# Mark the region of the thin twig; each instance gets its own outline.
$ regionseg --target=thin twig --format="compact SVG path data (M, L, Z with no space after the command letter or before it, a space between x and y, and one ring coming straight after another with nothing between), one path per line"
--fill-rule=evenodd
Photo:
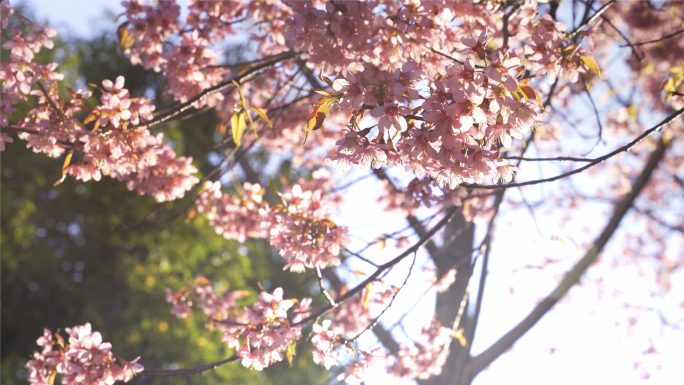
M596 143L584 154L581 156L585 156L592 152L599 143L601 142L602 138L603 127L601 121L600 116L595 103L589 91L585 78L582 75L582 79L584 86L584 90L588 97L594 112L599 129L598 137Z
M639 61L643 61L645 57L645 54L639 55L634 46L624 34L614 25L612 23L605 15L601 15L602 19L619 34L622 38L627 44L628 45L622 45L619 47L625 47L629 46L631 49L633 54L636 58Z
M208 370L215 369L227 363L233 362L239 359L238 355L233 355L227 359L216 362L210 364L204 365L183 369L146 369L135 377L145 378L150 377L178 377L194 375L202 373Z
M431 240L433 236L445 226L460 212L460 208L452 207L446 210L446 215L416 243L393 259L382 265L373 273L367 278L355 287L337 298L335 302L340 303L350 298L361 291L368 284L374 281L384 272L395 265L406 257L410 255ZM293 325L298 325L303 324L315 319L329 310L333 307L328 305L321 310Z
M679 34L684 33L684 29L682 29L671 34L663 36L661 38L649 41L636 43L632 44L635 46L638 46L650 44L659 42L663 40L671 38Z
M319 287L322 293L332 307L338 307L338 305L334 300L330 294L326 291L323 285L323 277L319 266L316 266L316 270L318 279Z
M357 340L363 334L367 331L372 329L378 325L380 319L391 306L399 294L400 291L406 286L407 282L410 277L417 258L417 249L413 254L413 259L406 277L404 281L394 294L387 306L384 308L378 316L374 318L372 322L363 330L350 340L347 342L353 342Z
M674 112L661 122L647 130L632 141L625 145L603 156L594 159L587 165L571 171L549 178L534 180L525 182L504 184L505 185L484 185L462 184L465 187L475 189L486 189L490 190L495 189L505 189L513 187L532 185L554 181L565 178L572 175L577 174L590 168L595 166L616 155L629 150L634 146L653 133L661 129L670 122L684 113L684 108Z

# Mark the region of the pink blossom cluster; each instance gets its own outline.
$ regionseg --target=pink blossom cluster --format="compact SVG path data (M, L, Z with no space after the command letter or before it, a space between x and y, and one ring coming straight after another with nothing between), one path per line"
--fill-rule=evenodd
M126 182L129 190L135 190L142 195L151 195L159 202L175 200L183 197L200 179L192 175L198 171L191 163L192 157L177 157L171 147L163 143L164 134L152 135L146 128L134 128L143 120L151 120L154 107L149 100L138 98L129 99L129 90L123 88L125 79L120 75L115 82L108 80L102 82L105 92L101 98L102 104L94 110L99 116L98 122L101 128L84 133L79 139L83 144L82 150L84 154L79 162L68 167L67 171L77 179L87 181L91 179L100 180L102 174L111 176Z
M273 207L269 225L269 239L271 244L279 250L281 255L286 262L284 269L297 272L302 272L307 268L324 268L330 266L337 266L341 263L338 257L342 246L349 243L347 226L338 226L329 218L328 213L339 201L339 194L327 194L333 184L331 173L325 169L321 168L314 172L312 181L300 180L298 184L293 185L289 192L281 194L283 205Z
M236 306L236 300L247 295L246 291L227 291L223 293L217 291L206 278L196 278L194 286L174 291L166 287L166 301L173 306L171 313L179 318L187 318L192 311L193 305L201 309L205 315L214 320L222 320L227 319Z
M301 272L306 268L324 268L330 265L336 266L340 264L339 255L341 246L348 243L346 227L338 226L329 219L328 211L333 210L340 202L340 195L326 193L334 187L331 173L324 168L313 172L313 180L307 181L302 179L287 192L281 194L283 203L270 207L263 199L264 191L260 185L247 182L242 186L243 195L239 197L232 197L222 193L220 182L206 182L203 191L196 201L198 212L206 214L210 223L218 233L229 239L233 239L244 242L247 237L258 238L268 238L270 242L280 253L286 263L284 269Z
M99 126L104 127L109 123L115 128L128 124L137 125L143 120L151 120L153 117L152 113L155 108L151 101L143 98L131 98L128 90L123 87L126 79L122 76L118 76L115 82L107 79L102 82L105 91L103 93L100 99L102 104L96 107L97 114L99 117Z
M58 334L53 335L49 329L44 329L44 335L37 340L37 345L41 347L43 351L33 353L33 359L29 360L26 365L29 375L29 383L43 385L52 384L56 374L62 375L61 380L62 384L67 385L87 384L110 385L117 381L127 382L144 369L142 365L138 363L139 357L131 361L125 361L120 359L122 366L116 364L114 356L111 351L112 345L103 341L100 332L92 331L90 323L83 325L64 329L69 336L68 343Z
M365 306L362 295L358 294L349 298L331 310L330 314L332 322L331 329L335 335L346 336L350 338L354 337L360 333L368 327L371 321L370 307Z
M352 164L360 168L377 167L387 164L402 164L421 178L426 174L439 183L454 189L462 183L481 183L486 179L494 181L511 181L515 168L499 157L499 147L511 146L511 137L520 138L534 126L542 123L542 115L536 111L536 101L530 100L530 91L523 91L513 73L521 61L497 50L489 56L488 65L483 71L477 69L473 57L469 55L463 64L452 64L431 83L430 94L420 108L425 111L419 119L424 121L420 127L409 127L411 109L394 102L380 100L384 105L373 108L371 115L378 119L378 136L368 139L369 130L358 131L352 127L338 144L337 154L328 159L342 171ZM414 100L418 98L417 84L423 77L413 62L407 62L393 77L394 100L403 100L405 94ZM482 31L477 39L470 37L461 38L465 52L486 55L483 45L487 42L486 31ZM414 183L413 200L430 204L434 198L429 191L429 181L417 179Z
M127 188L131 191L136 191L141 195L149 195L154 197L157 202L162 202L176 200L184 197L186 192L191 190L200 180L194 175L198 170L192 164L192 157L178 157L171 147L163 144L163 134L159 133L156 137L150 137L152 148L157 152L155 163L139 169L135 172L124 176L120 176L119 179L127 182Z
M0 125L9 126L7 114L15 111L14 104L26 99L26 95L37 96L37 104L17 122L18 137L27 141L27 146L35 152L41 152L55 158L68 152L70 157L76 153L82 153L76 162L66 167L66 172L80 180L100 180L103 174L127 182L127 187L140 193L154 196L158 202L179 199L199 181L193 174L198 171L191 163L193 158L177 157L171 147L163 143L163 135L152 136L146 128L135 128L140 124L153 118L154 106L150 100L142 98L131 98L128 90L124 86L125 79L120 75L115 81L107 80L102 81L104 89L98 106L91 110L85 104L91 93L86 91L68 89L66 98L58 92L59 82L64 78L63 74L56 72L57 62L45 65L33 63L34 54L40 51L41 47L52 48L55 31L35 24L30 33L24 34L21 27L14 27L12 40L3 44L3 48L10 50L10 62L0 64L0 78L2 82L2 99L0 107ZM6 0L2 5L2 25L7 25L14 10ZM91 111L90 116L82 123L75 114L83 110ZM1 150L5 143L13 140L3 133ZM95 120L95 128L88 130L84 125Z
M282 351L298 339L301 333L301 328L297 326L290 326L288 319L288 312L294 305L294 301L283 299L283 288L276 288L272 294L263 291L259 296L259 300L250 308L245 308L245 312L236 317L235 325L226 324L222 341L226 342L229 347L237 348L237 355L242 358L242 366L259 370L283 359Z
M554 21L550 15L546 14L541 17L538 24L530 30L532 44L526 44L515 50L517 56L526 57L531 69L536 71L536 75L544 75L548 76L549 81L553 83L557 77L561 79L568 79L573 83L578 81L580 73L586 72L587 68L580 57L585 55L585 50L577 45L568 45L565 32L567 27L564 23Z
M438 293L446 292L453 283L455 283L457 270L455 269L450 269L438 280L433 285Z
M442 197L437 197L433 191L433 181L429 178L425 177L422 179L414 178L406 188L400 189L395 188L389 180L381 180L380 183L382 190L378 202L384 204L387 211L399 211L406 215L415 215L417 210L422 205L426 207L430 207L443 201Z
M191 33L183 33L180 37L180 44L172 46L170 50L161 55L168 61L162 68L169 81L168 90L170 94L175 95L175 99L184 102L198 94L204 90L216 85L223 80L223 75L227 70L219 66L220 62L218 58L220 53L208 48L209 41L199 35L196 29ZM201 99L192 105L197 108L207 105L214 106L223 99L223 93L214 93L209 96Z
M313 326L311 342L315 348L312 352L313 356L313 361L317 364L324 366L328 371L333 365L338 365L337 361L340 355L339 351L334 350L336 339L335 333L329 329L331 325L331 320L325 320L320 324L314 324Z
M370 352L366 352L357 350L356 359L349 365L345 367L346 371L337 376L338 381L344 381L348 384L353 385L359 385L366 379L369 369L381 366L386 363L386 356L381 349L377 349Z
M16 111L15 105L22 100L26 100L28 95L38 95L42 98L38 106L19 122L19 127L33 133L23 133L19 136L29 140L29 147L33 148L35 152L43 152L55 157L65 152L58 142L67 140L70 132L72 141L79 130L77 121L71 117L76 110L72 104L66 105L61 116L54 116L51 112L44 91L52 94L49 103L57 103L58 96L55 91L54 83L64 78L63 74L54 71L58 63L41 64L33 63L34 56L44 47L51 49L54 45L52 38L56 36L56 31L52 28L45 28L35 23L31 28L31 32L25 33L20 25L9 29L10 17L14 15L15 9L11 7L9 1L3 1L1 7L2 25L4 32L11 32L11 39L2 44L2 48L9 51L9 61L0 63L0 80L2 84L0 103L0 126L5 127L9 126L8 115ZM67 125L72 128L68 134L59 129L61 125ZM44 90L32 90L34 84L40 84ZM10 141L3 134L3 144Z
M389 368L389 373L398 378L425 379L440 374L443 366L449 354L449 345L452 339L452 329L434 324L423 329L424 343L413 342L413 347L402 345L394 363Z
M121 27L125 34L135 39L123 52L130 57L132 64L141 64L148 68L164 74L169 80L168 92L181 102L186 101L202 91L219 84L230 71L222 67L219 58L220 54L208 46L236 33L230 20L253 17L258 21L267 18L277 18L279 14L289 8L278 2L261 2L257 3L241 1L221 2L189 1L187 5L189 12L183 30L178 19L180 15L180 8L175 1L164 1L155 6L143 5L141 0L131 0L122 3L126 9L127 22ZM207 105L214 107L224 99L224 93L214 93L195 102L192 106L199 108ZM278 46L285 47L284 38L280 37ZM174 34L179 34L177 43L170 37Z
M293 15L289 17L284 16L284 35L292 46L298 51L308 52L310 65L330 67L336 72L344 70L363 71L364 63L372 63L384 71L398 68L416 54L418 46L430 42L437 45L443 44L448 36L453 34L449 25L454 16L454 9L460 7L450 1L427 2L423 4L417 1L411 1L404 5L392 3L380 8L378 1L357 2L328 1L322 9L315 6L314 2L303 1L291 3Z
M132 64L142 64L145 68L164 73L169 81L168 92L174 95L176 100L184 102L200 92L217 84L222 81L225 70L219 66L218 53L211 49L206 34L200 35L198 28L187 32L181 30L181 25L177 19L180 15L180 8L175 1L164 1L155 6L145 5L139 0L123 1L122 3L126 9L125 15L128 21L121 26L120 40L123 33L135 40L124 50L124 54L129 55ZM213 106L223 98L220 92L195 102L194 106L198 108L208 105ZM180 33L179 44L170 43L171 34ZM197 23L196 14L192 14L189 20ZM202 2L193 2L194 9ZM170 45L170 49L164 49L165 44ZM132 27L128 28L129 23Z
M263 201L264 190L260 185L247 182L242 185L242 194L238 196L232 196L221 193L221 183L208 181L204 185L204 190L197 200L197 211L205 214L210 224L219 235L223 235L227 239L233 239L243 243L248 237L255 238L266 238L268 235L263 214L268 211L266 202Z
M170 38L172 34L180 32L181 26L177 19L180 15L180 7L173 1L167 1L159 2L156 7L143 5L141 0L131 0L120 3L126 9L125 14L127 21L131 28L127 29L128 25L124 24L120 28L135 39L135 43L125 48L122 54L129 55L132 64L141 64L147 69L152 69L157 72L161 71L162 66L166 64L167 58L163 57L164 45Z

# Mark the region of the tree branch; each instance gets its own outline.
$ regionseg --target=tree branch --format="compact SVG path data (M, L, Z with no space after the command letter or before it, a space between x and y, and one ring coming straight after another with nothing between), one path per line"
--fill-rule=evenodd
M301 55L293 51L290 51L273 59L253 67L243 73L203 91L183 103L176 105L161 113L151 120L137 126L130 127L130 129L145 129L157 124L164 122L185 111L191 108L193 104L203 99L212 94L216 93L233 86L233 81L239 82L242 79L256 72L274 65L284 60Z
M471 379L491 363L510 347L529 330L567 293L572 286L579 282L581 276L596 259L616 230L624 217L633 204L635 200L646 185L650 177L665 153L666 147L665 143L660 140L656 149L651 155L641 174L633 184L631 192L618 203L612 217L600 235L585 255L565 276L561 282L528 316L482 353L472 359Z
M151 377L180 377L200 374L208 370L215 369L227 363L233 362L239 359L238 355L233 355L227 359L220 361L204 365L183 369L146 369L135 376L138 377L144 378Z
M663 40L671 38L682 33L684 33L684 29L681 29L671 34L663 36L661 38L649 41L636 43L632 44L634 46L638 46L650 44L659 42Z
M410 225L418 236L421 238L425 237L426 231L421 222L416 217L411 215L407 215L406 218ZM391 187L395 190L399 190L393 183L383 169L372 169L373 173L377 176L378 179L387 181ZM430 239L426 244L426 249L433 258L438 249L434 242Z
M501 185L483 185L461 184L465 187L475 189L506 189L512 187L531 185L554 181L579 173L599 164L612 157L620 153L627 151L654 132L659 130L676 118L680 116L684 113L684 108L674 112L661 122L646 131L629 143L601 157L593 159L589 164L566 173L564 173L554 177L518 183L512 183Z
M406 257L410 255L426 244L432 237L452 220L460 211L458 207L452 207L446 210L446 215L416 243L393 259L382 265L373 273L367 278L355 287L343 295L336 298L336 302L340 303L350 298L362 290L369 283L374 281L386 270L395 265ZM327 305L320 310L312 314L295 325L303 324L317 318L321 315L330 310L333 306Z

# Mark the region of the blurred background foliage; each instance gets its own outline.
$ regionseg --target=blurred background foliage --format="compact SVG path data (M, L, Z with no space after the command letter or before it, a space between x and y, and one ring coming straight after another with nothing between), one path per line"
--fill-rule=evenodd
M252 303L259 291L258 282L270 291L281 285L289 297L310 296L316 285L315 275L283 272L283 261L262 239L241 244L219 237L200 215L190 218L185 211L173 221L174 215L190 204L193 192L183 200L167 203L151 220L162 225L130 225L160 206L153 199L127 190L125 184L104 176L102 181L83 183L68 177L62 184L52 186L60 178L63 159L52 159L25 149L25 143L16 139L1 155L1 202L2 383L7 385L26 383L25 363L37 347L35 343L45 326L54 331L89 322L111 343L116 356L126 359L142 356L141 363L148 368L184 368L221 360L234 354L220 340L220 332L207 330L205 317L199 311L184 320L174 318L165 299L164 288L177 289L193 282L196 277L204 276L226 289L248 289L254 294L244 304ZM43 49L35 60L39 63L60 62L59 71L65 74L65 85L77 88L123 75L133 96L157 96L157 110L174 102L164 96L165 80L160 75L132 65L120 55L115 35L111 33L86 40L71 38L67 41L57 38L53 50ZM293 363L297 370L289 370L286 360L262 372L244 369L238 362L190 378L136 379L131 383L196 384L326 384L330 375L312 363L308 346L300 346ZM218 153L201 153L221 138L216 137L216 123L212 113L203 113L181 121L172 122L157 128L180 155L195 155L194 165L200 170L200 177L210 171ZM34 98L30 98L9 120L14 121L29 110ZM279 169L280 175L298 174L289 169L289 162L284 162ZM264 183L277 187L278 179L260 175ZM235 56L238 48L234 47L225 54ZM268 154L261 153L255 159L268 159ZM93 105L100 93L94 89ZM31 18L30 10L22 9L22 13ZM2 49L3 60L7 60L8 52Z

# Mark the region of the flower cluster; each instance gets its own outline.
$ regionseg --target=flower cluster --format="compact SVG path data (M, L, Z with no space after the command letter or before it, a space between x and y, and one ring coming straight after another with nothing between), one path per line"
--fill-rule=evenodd
M217 66L221 63L218 59L219 54L208 47L209 41L199 36L198 30L180 35L180 45L174 45L170 51L163 53L162 57L166 59L166 64L162 67L169 81L168 93L175 95L175 99L184 102L196 95L202 91L220 83L226 70ZM215 106L223 97L223 93L215 93L194 103L193 107L200 108L206 105Z
M539 24L532 29L531 34L532 45L524 45L516 50L516 56L525 56L530 64L532 69L536 71L538 75L547 75L550 82L554 82L557 76L561 79L569 79L572 83L577 82L580 73L586 73L587 67L581 60L584 50L577 45L568 45L565 33L567 27L564 23L554 21L550 15L546 14L539 19Z
M511 181L515 169L499 156L499 146L506 147L511 145L511 137L520 138L534 126L542 122L542 115L535 110L537 103L532 99L536 93L528 86L521 87L512 71L518 68L520 60L500 51L489 54L488 66L483 71L477 69L473 58L470 54L462 64L456 63L446 67L446 72L437 76L430 89L430 94L420 108L423 112L422 117L414 117L410 108L386 99L390 96L396 101L404 100L405 96L414 99L420 98L416 85L424 76L412 61L407 62L389 83L394 83L394 94L382 97L380 106L373 108L371 115L378 119L378 136L368 140L369 130L356 130L352 127L338 144L337 154L328 159L343 171L351 164L363 168L402 163L406 168L414 171L419 178L426 174L439 183L454 189L462 183L482 183L485 179ZM415 202L421 202L428 206L436 199L430 192L429 179L417 179L409 186ZM478 38L462 37L463 51L487 57L483 46L487 41L486 31L482 31ZM340 98L346 98L346 88L340 88ZM419 128L414 126L418 119L425 121Z
M349 365L345 367L346 371L337 376L338 381L344 381L348 384L353 385L360 385L366 378L368 370L372 368L384 365L386 361L386 356L381 349L377 349L370 352L365 352L357 350L357 358Z
M192 311L192 306L199 307L211 320L222 320L227 319L231 311L235 309L237 299L245 297L249 294L244 291L229 291L222 293L217 292L207 279L200 277L195 280L195 284L189 288L183 288L176 291L166 288L166 301L173 306L171 313L179 318L187 318Z
M84 181L101 179L102 175L109 175L127 183L127 187L142 194L153 195L158 202L179 199L199 181L194 175L198 170L191 165L192 158L177 157L171 147L163 143L163 135L152 136L146 128L136 128L141 122L152 120L155 107L150 100L143 98L132 98L128 89L124 88L125 77L119 76L113 81L104 79L101 104L90 110L86 105L86 100L92 95L89 91L66 89L67 97L59 92L59 81L63 80L63 74L56 72L57 63L41 64L33 63L34 55L43 47L50 48L54 46L51 38L55 36L54 29L34 25L31 32L25 34L20 26L12 29L12 39L1 46L10 51L10 62L0 64L0 79L2 83L2 100L0 104L0 125L9 126L7 114L14 112L16 103L27 99L27 95L37 96L37 104L17 122L18 135L33 151L55 157L67 154L66 173ZM14 10L6 0L2 5L2 24L7 25ZM89 115L82 123L76 116L83 110L90 111ZM3 133L0 149L4 149L4 143L13 141ZM72 155L81 153L76 162L69 165ZM88 130L85 125L94 121L94 127Z
M312 333L313 335L311 342L315 348L312 352L313 356L313 361L317 364L324 366L328 371L333 365L338 365L337 361L340 355L340 351L333 350L335 345L336 339L334 332L330 330L331 322L330 320L325 320L320 324L314 324Z
M343 226L338 226L330 220L327 213L332 209L339 198L334 194L326 194L332 186L332 175L326 169L320 169L313 173L313 181L300 180L298 184L293 185L289 192L281 194L283 204L271 208L273 213L269 225L269 239L272 245L280 250L280 254L287 262L285 268L298 272L303 272L305 268L324 268L331 265L336 266L340 264L339 255L341 246L350 242L346 235L348 229Z
M274 363L283 359L282 352L301 335L301 327L290 326L287 313L294 305L294 301L283 299L283 288L276 288L272 294L263 291L259 296L259 301L235 318L235 324L228 323L224 325L226 330L222 339L228 346L237 348L237 355L242 358L242 365L260 370Z
M361 295L357 294L349 298L330 311L332 321L331 328L335 335L354 337L367 328L371 321L371 316L369 307L365 305Z
M266 204L263 200L264 190L259 184L244 183L242 187L243 194L237 198L221 193L221 183L207 181L204 185L204 190L197 200L197 211L205 214L210 224L218 234L223 236L227 239L233 239L243 243L248 237L255 238L264 238L268 235L262 214L267 211Z
M247 182L242 186L243 193L241 197L233 197L222 194L220 182L207 182L204 187L204 191L196 201L198 212L205 213L216 232L227 238L244 242L247 237L258 238L268 238L270 242L280 253L286 263L284 269L301 272L306 268L324 268L330 265L336 266L340 264L339 255L341 246L348 243L346 227L338 226L330 220L327 213L339 204L340 198L338 194L328 194L333 185L332 175L326 169L320 169L313 173L313 181L301 180L281 196L283 203L271 207L262 200L264 191L260 185Z
M29 375L28 381L33 384L51 384L56 374L62 374L62 384L67 385L87 384L110 385L117 381L127 382L144 369L142 365L138 363L139 357L131 361L126 361L119 359L123 365L117 365L111 352L112 344L103 341L100 332L92 331L90 323L83 325L64 329L69 336L68 343L58 334L53 335L49 329L44 329L44 335L37 340L37 345L41 347L42 351L35 351L31 360L26 365Z
M402 345L393 365L389 367L389 372L396 377L400 378L425 379L440 374L443 366L449 354L449 344L452 339L452 330L435 324L423 329L424 343L414 342L412 348L406 345Z
M141 117L144 120L151 120L153 117L152 113L156 107L150 101L142 98L131 98L128 90L124 88L125 78L120 76L113 82L107 79L102 82L105 91L100 98L102 104L96 107L97 114L99 117L99 126L104 127L109 123L115 128L125 125L129 122L133 125L139 125Z
M191 163L192 157L177 157L171 147L163 143L163 134L153 135L146 129L127 126L139 124L141 120L152 120L151 112L155 109L148 99L136 98L129 98L129 91L123 87L125 79L120 75L115 81L106 80L102 82L105 91L101 97L102 105L94 109L93 116L98 118L95 131L88 131L80 137L84 154L79 162L67 168L68 173L81 180L99 180L102 174L111 176L127 182L128 189L137 191L141 194L151 195L159 202L174 200L182 197L200 180L193 175L197 170Z
M148 141L151 145L150 150L156 152L156 162L145 167L140 168L133 173L123 176L119 176L119 180L126 181L128 190L136 191L141 195L149 195L154 197L157 202L171 201L184 197L186 192L192 189L199 181L195 174L198 170L192 164L192 157L177 157L171 147L163 144L163 134L159 133L156 137L149 137Z
M445 273L440 279L436 281L433 285L438 293L446 292L453 283L455 283L457 270L452 268Z
M159 72L162 66L166 64L167 59L163 57L164 45L174 33L181 31L181 25L177 20L180 15L180 7L173 1L162 1L155 7L143 5L140 0L122 1L122 6L126 9L125 14L127 20L119 29L120 40L123 38L124 48L123 53L128 55L132 64L141 64L146 68ZM131 28L127 29L130 24Z

